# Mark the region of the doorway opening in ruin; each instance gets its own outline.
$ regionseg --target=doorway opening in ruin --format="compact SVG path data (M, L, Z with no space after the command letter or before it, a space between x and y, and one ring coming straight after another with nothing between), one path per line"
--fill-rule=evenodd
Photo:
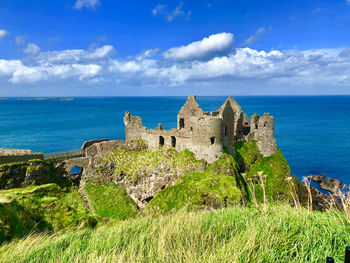
M213 145L215 142L215 137L211 137L210 140L211 144Z
M180 129L185 127L184 118L180 118L179 123L179 125Z
M164 146L164 138L165 137L161 136L159 138L159 145L160 147Z
M171 136L171 146L175 148L176 146L176 137L175 136Z
M255 127L255 129L258 129L258 124L256 122Z
M83 169L83 168L78 166L74 166L70 169L69 174L72 175L80 175L82 173Z

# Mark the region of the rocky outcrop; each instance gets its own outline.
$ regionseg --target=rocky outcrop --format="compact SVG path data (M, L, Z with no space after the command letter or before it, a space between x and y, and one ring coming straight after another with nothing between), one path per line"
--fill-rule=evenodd
M51 183L55 183L62 187L66 187L77 183L72 177L71 179L67 173L59 167L55 167L50 163L45 161L37 160L32 160L27 162L15 163L4 164L0 165L0 190L3 190L15 188L21 188L26 187L30 185L41 185Z
M318 183L321 189L328 191L335 194L342 186L342 185L338 179L333 178L329 177L325 177L321 174L317 174L319 175L313 175L309 176L310 179Z

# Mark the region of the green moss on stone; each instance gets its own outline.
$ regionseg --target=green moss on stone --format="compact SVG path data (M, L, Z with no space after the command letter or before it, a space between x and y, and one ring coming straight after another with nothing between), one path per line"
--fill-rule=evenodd
M260 180L258 175L259 171L265 178L266 182L265 183L266 195L268 200L284 200L289 198L289 187L285 179L290 176L290 168L286 160L283 156L280 150L279 150L274 154L268 157L263 157L258 148L255 141L249 142L241 142L235 144L236 154L236 160L240 167L240 171L243 173L246 180L255 184L256 196L259 202L263 200L263 193Z
M140 171L148 172L155 169L161 170L162 168L167 167L172 170L174 174L181 175L189 172L201 170L204 164L204 160L196 160L196 159L193 153L186 149L178 153L175 149L171 148L167 150L160 149L156 151L145 150L141 151L129 151L122 148L117 148L114 152L104 159L104 161L112 163L116 166L115 175L122 174L126 175L126 179L136 182L139 177Z
M238 187L236 187L236 182L233 176L220 175L210 172L194 172L177 179L174 186L169 186L158 192L155 196L146 206L144 210L144 214L163 214L183 208L193 209L208 208L216 208L232 206L232 205L240 203L242 198L242 194Z
M85 186L85 191L90 201L90 203L97 215L103 218L119 219L123 220L137 216L138 210L137 206L135 203L127 194L125 189L113 183L108 184L100 183L95 185L89 184Z

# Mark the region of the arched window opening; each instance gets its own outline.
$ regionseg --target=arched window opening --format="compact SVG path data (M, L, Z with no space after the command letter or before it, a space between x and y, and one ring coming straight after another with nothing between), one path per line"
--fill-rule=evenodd
M215 137L210 137L210 141L212 145L215 143Z
M264 127L267 127L267 122L264 122Z
M171 146L175 148L176 146L176 137L175 136L171 136Z
M255 127L255 129L258 129L258 124L256 122Z
M179 123L179 125L180 129L185 127L184 118L180 118Z
M165 137L161 136L159 138L159 145L160 147L164 146L164 138Z
M227 126L225 126L224 129L224 134L226 137L227 133Z
M82 167L74 166L70 169L70 170L69 174L72 175L78 175L82 173L83 169Z

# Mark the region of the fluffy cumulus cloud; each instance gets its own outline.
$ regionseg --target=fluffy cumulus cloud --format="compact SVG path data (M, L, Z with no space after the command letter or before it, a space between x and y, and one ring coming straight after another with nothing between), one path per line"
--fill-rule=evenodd
M177 6L173 9L168 9L170 8L166 5L160 4L156 5L152 11L153 16L162 16L166 18L168 22L172 22L175 18L180 17L190 18L192 12L190 11L184 11L183 8L184 3L182 2L180 2L178 6Z
M0 29L0 41L7 35L7 31L3 29Z
M78 10L80 10L84 8L93 10L100 4L99 0L77 0L75 3L74 8Z
M163 53L164 58L170 59L181 60L207 59L221 54L224 54L232 50L233 46L234 40L233 34L229 33L222 33L218 34L215 34L208 37L204 38L200 41L196 41L189 44L185 46L177 47L172 48Z
M302 91L308 87L318 87L325 86L350 92L350 48L337 49L299 50L277 50L269 51L257 50L247 47L233 49L233 35L229 33L220 33L182 47L175 47L165 51L161 57L158 49L146 50L139 54L122 59L113 56L115 49L108 45L91 50L78 49L43 52L38 51L35 55L31 54L28 59L18 60L10 60L0 59L0 80L15 86L25 84L36 86L40 83L58 83L62 81L68 81L81 86L102 84L116 87L118 89L149 87L154 88L174 88L174 95L179 88L192 87L213 87L217 90L221 87L229 87L233 88L238 85L246 89L245 94L249 94L249 88L256 88L267 89L274 86L281 90L285 89Z

